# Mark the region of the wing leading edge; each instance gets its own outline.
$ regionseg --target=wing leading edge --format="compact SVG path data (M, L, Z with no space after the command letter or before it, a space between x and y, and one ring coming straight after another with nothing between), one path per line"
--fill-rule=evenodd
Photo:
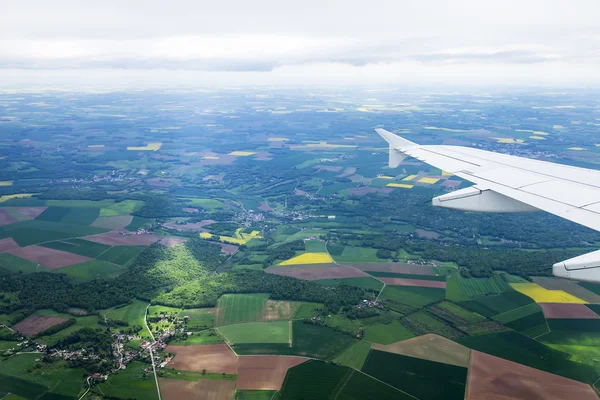
M518 212L545 211L600 232L600 171L579 168L459 146L431 145L420 145L382 129L376 129L377 133L389 143L389 166L394 169L408 156L412 157L474 183L471 187L436 197L431 201L434 206L468 211L485 212ZM600 250L558 263L553 266L553 272L556 276L584 281L600 282Z

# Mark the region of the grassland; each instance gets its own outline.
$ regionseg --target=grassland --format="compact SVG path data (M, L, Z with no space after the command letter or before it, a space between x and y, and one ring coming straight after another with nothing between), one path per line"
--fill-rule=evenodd
M292 338L290 332L291 323L288 321L277 321L273 322L264 322L246 323L234 325L229 325L218 328L219 333L225 337L229 343L233 344L254 343L289 343Z
M346 246L340 255L334 256L335 261L340 262L376 262L381 260L376 256L377 250L372 248L366 248L358 247Z
M389 300L406 305L419 308L435 302L443 300L445 295L445 290L436 288L410 287L386 286L382 292L380 299L385 300Z
M54 271L59 271L60 273L64 273L70 276L76 284L100 278L113 278L118 276L125 272L125 268L119 265L99 260L91 260L84 263L67 266Z
M122 200L124 201L117 202L106 207L101 208L100 211L99 216L104 217L111 216L115 216L128 215L133 213L137 211L143 207L144 203L143 201L131 200Z
M130 326L139 325L144 328L138 333L141 337L150 337L150 333L146 328L144 322L146 311L147 303L137 300L133 300L131 304L111 308L100 312L100 316L105 316L114 320L126 321Z
M387 324L380 323L367 326L364 336L364 339L374 343L383 344L389 344L411 338L415 336L413 332L396 320L394 320Z
M510 283L511 287L538 302L559 303L586 304L587 302L561 290L548 290L534 283Z
M42 267L35 263L12 255L8 253L0 253L0 273L5 274L19 272L27 273L36 272L47 272L47 269Z
M98 259L119 265L126 265L130 261L134 259L138 254L142 252L145 248L144 246L117 246L115 247L111 247L104 252L98 256Z
M527 305L533 303L532 299L516 291L508 291L500 294L485 296L478 296L472 300L460 302L459 305L487 317L492 317L496 315L522 307Z
M213 211L225 208L225 204L221 201L216 199L204 198L185 198L184 200L192 207L199 207L207 210L212 212Z
M460 367L448 364L444 364L416 358L378 351L372 349L361 371L381 381L399 389L421 400L446 399L464 399L467 375L467 368Z
M265 303L269 296L268 294L227 294L218 299L216 324L219 326L247 322L254 322L259 320Z
M305 240L305 248L307 253L322 253L326 252L325 244L323 241L319 240Z
M446 297L449 300L457 302L462 301L466 301L474 297L484 295L497 294L511 290L511 287L499 276L495 274L488 278L463 278L460 273L456 273L447 278Z
M459 322L463 321L469 324L473 324L480 323L486 321L486 319L480 315L464 308L454 303L447 301L443 301L443 302L436 304L435 308L456 317L462 321L454 321Z
M207 329L197 332L193 332L192 334L185 337L185 340L175 340L170 342L169 345L180 346L203 345L206 344L219 344L224 343L224 339L215 332L214 329Z
M323 309L323 304L315 303L301 302L292 317L294 319L298 319L311 318L316 312L315 310Z
M85 327L92 328L106 328L99 324L99 317L95 315L91 315L87 316L81 316L75 317L76 323L58 332L48 336L41 336L35 340L43 344L52 345L67 336L71 333ZM38 314L48 316L57 316L67 318L73 318L74 316L70 314L56 312L56 311L48 309L35 311Z
M98 388L104 395L122 398L133 398L141 400L154 400L158 399L154 378L151 373L144 372L144 370L151 367L151 365L135 361L127 365L127 369L119 371L117 374L111 375L107 381L98 384Z
M212 308L202 308L200 309L186 309L180 312L180 317L182 318L188 315L189 319L186 324L186 330L191 331L201 330L206 328L210 328L215 326L215 322L216 310Z
M356 369L360 370L366 359L371 348L372 343L366 340L362 340L357 342L352 346L333 360L336 363Z

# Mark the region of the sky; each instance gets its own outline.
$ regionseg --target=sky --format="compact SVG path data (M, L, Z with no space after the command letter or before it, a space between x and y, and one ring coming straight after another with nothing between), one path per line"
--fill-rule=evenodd
M501 85L600 86L600 1L596 0L368 0L301 0L224 0L218 1L196 0L88 0L3 0L0 16L0 85L29 84L92 84L140 86L202 84L215 85L371 85Z

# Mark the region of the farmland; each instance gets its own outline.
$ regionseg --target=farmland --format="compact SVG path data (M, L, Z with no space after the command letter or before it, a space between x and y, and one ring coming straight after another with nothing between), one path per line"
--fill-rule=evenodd
M395 320L387 324L374 324L368 326L365 332L364 338L371 342L381 344L389 344L411 338L415 336L409 329L397 321Z
M458 273L457 273L450 276L447 281L447 293L446 298L455 302L465 301L477 296L494 294L498 294L512 289L510 286L501 279L498 275L494 275L490 278L464 278Z
M357 342L340 355L334 359L334 362L352 368L359 370L361 369L368 355L371 348L372 343L366 340L362 340Z
M290 331L291 323L288 321L278 321L276 322L265 322L247 323L223 326L218 329L220 334L227 338L227 341L232 344L253 343L290 343L291 336Z
M151 374L144 372L144 370L151 366L138 362L134 362L129 365L127 369L120 371L105 382L99 384L98 389L106 395L115 396L120 396L135 397L141 400L154 400L158 399L155 382Z

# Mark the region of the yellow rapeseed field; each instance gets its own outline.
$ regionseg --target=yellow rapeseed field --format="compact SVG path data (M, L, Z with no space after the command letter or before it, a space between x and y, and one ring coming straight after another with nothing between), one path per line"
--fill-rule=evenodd
M385 186L389 187L400 188L410 189L414 187L414 185L404 184L392 183L390 183Z
M229 155L234 156L250 156L256 154L255 152L245 151L233 151L229 153Z
M12 199L19 198L27 198L33 196L33 194L29 194L23 193L22 194L18 194L6 195L0 196L0 203L5 202Z
M514 289L540 303L563 303L582 304L586 304L587 302L561 290L548 290L534 283L511 283L510 286Z
M235 233L233 237L227 236L218 236L218 240L225 243L229 243L239 245L243 245L255 238L260 239L262 238L259 231L253 231L250 233L245 233L241 231L245 228L237 228ZM211 234L207 232L200 232L199 237L205 239L211 239L215 237Z
M0 181L0 187L3 186L11 186L13 185L13 181L11 180L9 181Z
M210 239L212 238L212 234L208 232L200 232L200 235L199 233L200 238L206 239Z
M442 176L453 176L453 174L449 172L446 171L442 171Z
M440 180L437 178L430 178L424 177L426 178L422 178L417 182L429 184L434 184L438 182Z
M416 175L410 175L406 177L402 180L406 181L410 181L416 178L418 176Z
M318 264L333 263L333 259L331 257L328 253L305 253L298 256L294 257L279 264L283 266L287 265L310 264Z
M152 142L154 143L149 143L145 146L141 146L137 147L135 146L131 146L127 147L127 150L134 151L156 151L160 149L163 143L159 142Z

